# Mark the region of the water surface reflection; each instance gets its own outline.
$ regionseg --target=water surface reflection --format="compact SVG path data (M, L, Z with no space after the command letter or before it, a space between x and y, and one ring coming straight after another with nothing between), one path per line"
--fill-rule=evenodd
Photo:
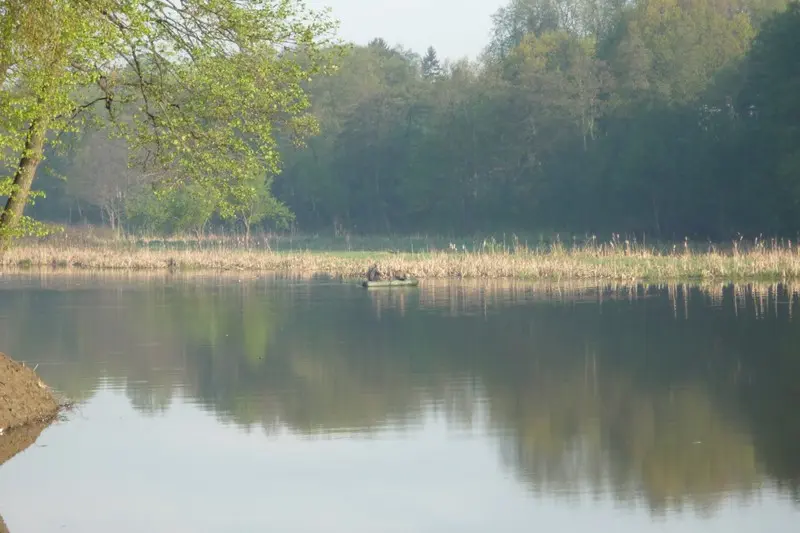
M68 474L43 467L44 458L85 461L68 486L82 486L85 494L136 487L148 504L173 497L118 463L133 453L143 473L170 472L158 481L184 493L173 506L190 506L201 481L239 513L241 531L255 530L261 519L240 509L264 490L286 506L272 508L279 514L309 506L348 530L398 524L398 530L462 527L527 530L543 516L577 525L617 527L623 515L632 530L646 529L661 517L685 531L684 516L734 532L748 530L747 516L785 528L796 515L800 474L800 423L792 410L800 398L800 327L792 318L798 302L791 286L609 286L529 285L514 283L425 283L417 290L370 291L337 282L213 278L104 280L89 278L4 279L0 300L0 349L35 364L49 384L84 402L81 416L44 432L48 453L32 450L0 470L0 509L14 528L4 503L15 488L19 505L25 505L13 473L46 483ZM362 519L352 509L323 507L327 498L367 489L373 492ZM247 471L270 475L270 489L248 478ZM160 522L141 522L142 528L169 522L164 510ZM222 514L213 519L221 527L232 522ZM80 451L91 442L98 455ZM120 517L108 511L109 525ZM25 515L13 515L24 528Z

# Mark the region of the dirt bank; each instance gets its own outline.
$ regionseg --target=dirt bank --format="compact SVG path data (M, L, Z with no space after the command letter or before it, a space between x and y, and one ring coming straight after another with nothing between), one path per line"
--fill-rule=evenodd
M19 363L0 353L0 430L7 434L12 428L44 421L49 421L58 413L59 405L55 397L49 389L39 378L33 370ZM0 435L0 443L5 438Z

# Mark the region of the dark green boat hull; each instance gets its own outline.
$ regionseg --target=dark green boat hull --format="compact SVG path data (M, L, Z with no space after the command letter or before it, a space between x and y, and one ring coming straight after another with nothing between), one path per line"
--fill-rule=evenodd
M412 287L418 285L418 280L414 279L409 279L407 280L397 280L375 281L363 281L362 286L366 288L400 287Z

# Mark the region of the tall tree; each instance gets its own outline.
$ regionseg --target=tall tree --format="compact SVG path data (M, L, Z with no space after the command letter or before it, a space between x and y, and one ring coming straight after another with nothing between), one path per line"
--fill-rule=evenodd
M107 131L97 131L88 133L72 158L66 181L66 190L74 197L86 204L95 206L100 209L103 217L113 230L117 230L124 216L125 205L129 195L147 182L146 175L128 165L128 152L123 139L110 139Z
M768 19L745 62L743 88L736 103L739 116L743 118L747 130L739 145L734 147L739 156L736 160L749 174L760 178L753 187L750 201L756 200L773 214L774 231L794 232L800 222L800 133L798 126L800 115L800 3L794 2L785 11Z
M430 45L427 50L425 55L422 60L422 74L424 79L429 80L434 80L440 77L442 73L441 66L435 48Z
M101 102L114 118L125 105L131 109L130 120L118 122L117 129L129 142L135 154L144 154L143 164L173 167L171 185L189 182L217 192L222 215L232 215L234 202L246 199L251 189L242 183L250 176L278 171L275 131L283 130L299 138L314 130L314 123L304 112L309 103L302 84L328 66L319 48L330 43L331 22L319 14L306 12L296 0L183 0L0 0L2 52L0 59L0 157L11 174L8 200L0 218L0 231L6 244L16 230L47 143L57 141L59 133L79 128L91 110Z

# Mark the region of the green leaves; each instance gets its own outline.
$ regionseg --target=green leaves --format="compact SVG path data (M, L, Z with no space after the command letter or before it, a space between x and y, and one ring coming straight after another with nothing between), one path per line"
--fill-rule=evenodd
M22 216L18 220L16 225L12 228L0 228L0 240L5 240L9 238L34 237L43 237L61 231L60 227L53 225L40 222L26 216ZM10 178L4 178L0 180L0 197L9 197L18 189ZM35 198L44 198L45 194L40 191L31 191L28 197L28 201L32 206L35 202Z
M634 2L541 0L512 0L495 16L495 34L481 63L442 63L441 76L432 76L437 59L432 49L419 58L378 39L354 49L334 78L323 78L309 86L323 133L301 152L287 151L284 173L276 179L276 195L296 211L299 227L347 232L444 232L461 235L475 231L532 231L534 240L543 231L575 231L579 240L587 233L628 231L672 238L727 238L734 231L781 231L793 236L800 216L796 183L797 109L797 35L789 13L778 17L786 22L766 25L750 57L749 52L767 4L776 7L781 0L638 0ZM735 105L744 78L748 81L739 106Z
M75 133L105 127L108 137L124 140L134 170L103 179L103 168L120 166L91 154L72 167L70 192L114 220L127 207L130 225L161 231L202 231L206 223L257 225L268 219L285 226L296 212L300 228L373 232L573 229L580 232L623 231L720 237L744 229L794 231L797 209L795 104L797 100L795 15L790 11L768 22L754 42L759 25L783 0L638 0L632 3L553 0L512 0L494 17L495 32L483 62L441 62L432 47L421 57L378 38L347 55L331 35L335 25L293 0L0 0L0 37L0 161L7 176L15 176L26 155L29 169ZM47 153L30 143L33 121L49 124ZM29 187L17 184L11 193L24 198Z
M273 175L279 172L279 158L275 138L279 131L288 131L301 138L314 131L314 125L304 113L310 104L302 85L309 77L326 69L328 56L320 48L331 44L325 35L332 25L314 20L306 21L294 3L284 0L274 5L268 1L243 3L219 1L197 2L192 8L216 18L219 25L210 31L190 31L172 24L155 24L148 34L148 39L157 42L171 36L173 45L191 59L177 60L153 47L141 50L133 47L127 56L130 67L126 74L135 90L130 96L138 103L128 135L134 150L148 154L148 161L171 170L169 185L195 183L221 197L220 211L224 216L231 216L236 207L227 203L235 188L254 175ZM192 11L186 11L190 25L196 22Z
M114 121L115 134L128 142L135 163L158 173L168 187L193 184L219 200L218 210L226 216L234 212L232 191L254 175L274 175L280 170L275 135L287 130L299 140L316 130L306 112L309 102L303 86L310 78L328 71L337 48L332 36L334 24L321 15L307 11L296 0L91 0L1 0L0 9L14 18L4 17L0 35L4 47L0 59L3 75L0 97L0 159L11 174L21 164L29 126L34 120L50 123L48 139L52 142L63 132L79 131L100 103Z
M684 103L697 97L710 86L716 73L743 57L749 48L754 35L754 30L747 15L734 6L727 8L705 0L683 3L676 0L645 0L637 3L625 23L629 36L622 40L636 39L637 45L645 49L650 61L642 74L648 81L648 87L660 98L670 102Z

